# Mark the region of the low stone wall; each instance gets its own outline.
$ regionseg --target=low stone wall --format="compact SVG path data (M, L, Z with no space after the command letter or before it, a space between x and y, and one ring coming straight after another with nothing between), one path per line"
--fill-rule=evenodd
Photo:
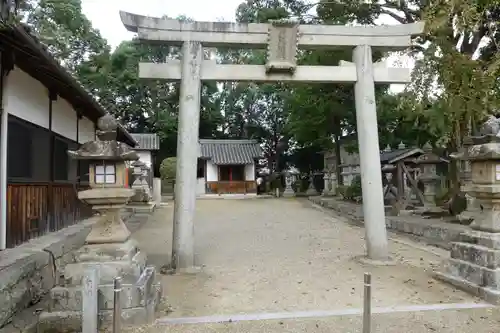
M59 231L39 237L17 247L0 252L0 332L22 332L34 317L34 311L38 308L44 308L48 305L41 302L46 294L57 284L65 265L74 261L73 253L83 245L92 225L96 220L96 216ZM130 213L124 212L122 217L125 221L140 224L137 218L129 219ZM35 329L31 327L28 331Z
M388 229L394 231L417 237L429 244L434 245L449 250L451 246L450 242L458 240L460 234L465 231L471 229L463 225L448 223L438 219L425 219L419 216L412 216L386 216L386 225ZM314 203L333 210L343 216L348 218L353 222L357 224L363 225L363 213L362 206L357 204L338 200L334 198L314 197L308 199Z

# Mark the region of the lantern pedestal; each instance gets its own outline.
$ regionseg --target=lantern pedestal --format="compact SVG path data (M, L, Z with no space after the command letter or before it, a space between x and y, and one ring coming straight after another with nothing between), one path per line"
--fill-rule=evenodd
M458 241L451 243L450 259L445 262L437 277L465 290L473 293L495 304L500 304L500 139L495 135L491 134L475 138L475 145L471 146L460 158L470 160L472 169L472 184L465 188L466 192L477 200L484 208L471 225L471 230L461 234Z

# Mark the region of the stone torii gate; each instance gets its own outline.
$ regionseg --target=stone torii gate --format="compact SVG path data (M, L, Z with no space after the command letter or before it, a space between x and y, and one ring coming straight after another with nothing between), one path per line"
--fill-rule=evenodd
M196 192L196 176L201 86L201 81L243 81L266 82L274 81L354 83L357 126L363 193L363 208L365 219L367 255L370 260L388 260L387 236L384 209L375 96L375 83L406 83L410 81L410 70L401 68L386 68L383 63L372 63L372 48L382 48L386 50L402 50L411 45L411 36L421 34L424 28L424 23L389 26L365 27L358 26L354 27L327 25L300 25L293 21L275 21L268 24L243 24L216 22L183 22L176 20L142 16L120 11L122 22L129 31L136 32L140 40L182 46L182 60L168 60L164 63L139 63L139 76L146 79L181 80L177 157L177 178L174 209L174 232L172 266L179 271L189 272L194 269L194 223ZM212 60L204 60L203 47L268 48L267 65L221 65ZM296 66L296 55L299 46L306 49L353 47L353 62L342 61L339 66Z

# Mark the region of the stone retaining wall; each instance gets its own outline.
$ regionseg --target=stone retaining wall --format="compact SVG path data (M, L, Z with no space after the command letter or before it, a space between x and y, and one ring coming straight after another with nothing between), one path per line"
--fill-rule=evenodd
M425 219L419 216L413 216L386 216L386 227L390 230L406 234L417 237L429 244L434 245L449 250L451 246L451 242L458 240L459 235L463 232L471 228L463 225L448 223L438 219ZM363 215L362 206L360 205L331 198L315 197L311 197L308 199L314 203L330 209L358 224L363 224Z
M83 245L86 237L90 231L91 226L96 220L96 216L59 231L39 237L17 247L0 252L0 332L22 332L24 327L33 319L33 312L38 308L45 308L47 304L40 303L48 292L57 284L65 265L74 261L73 253ZM122 218L128 223L140 225L141 219L129 219L130 213L124 212Z

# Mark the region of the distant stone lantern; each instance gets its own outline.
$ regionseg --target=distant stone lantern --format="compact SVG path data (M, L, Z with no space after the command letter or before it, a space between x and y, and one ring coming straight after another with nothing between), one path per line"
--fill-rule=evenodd
M429 208L433 208L436 206L435 202L436 196L437 186L440 180L440 178L437 173L437 165L447 162L439 156L433 153L433 147L428 141L423 147L423 154L419 156L415 159L415 163L420 167L421 173L418 179L423 185L424 206Z
M139 160L132 163L134 180L131 188L135 191L135 195L131 198L129 206L133 210L144 210L151 211L155 205L151 201L151 192L148 184L146 180L148 169L145 163Z

